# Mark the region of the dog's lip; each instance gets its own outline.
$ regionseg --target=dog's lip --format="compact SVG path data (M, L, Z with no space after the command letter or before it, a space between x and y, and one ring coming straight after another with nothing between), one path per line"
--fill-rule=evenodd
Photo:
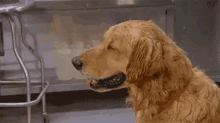
M98 91L96 90L101 90L114 89L120 87L124 82L126 78L126 75L122 73L118 73L114 74L106 78L102 79L88 79L87 81L90 85L91 89L95 90Z

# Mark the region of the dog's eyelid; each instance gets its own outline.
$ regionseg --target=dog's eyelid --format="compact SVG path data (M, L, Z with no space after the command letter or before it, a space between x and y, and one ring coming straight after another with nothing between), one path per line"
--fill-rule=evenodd
M114 49L112 46L112 44L109 44L107 47L107 49Z

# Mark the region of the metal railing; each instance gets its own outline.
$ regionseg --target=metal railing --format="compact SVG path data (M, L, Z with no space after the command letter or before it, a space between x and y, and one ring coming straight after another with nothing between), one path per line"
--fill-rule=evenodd
M24 30L24 26L20 15L15 11L20 11L22 7L15 9L14 8L15 12L13 12L8 10L11 10L12 6L6 6L2 8L0 5L0 21L9 21L12 33L12 40L13 50L17 59L19 63L22 68L25 75L25 81L0 81L0 85L1 83L4 84L26 84L27 92L27 102L13 103L0 103L0 107L27 107L28 123L31 123L31 106L37 103L42 99L43 118L43 122L45 123L49 123L49 116L46 111L46 103L45 94L50 85L50 83L49 82L45 82L45 73L44 69L45 69L43 58L28 44L25 37L26 37ZM40 61L41 67L41 82L39 82L39 84L41 83L42 90L36 100L31 101L31 86L30 77L29 73L22 60L19 54L17 47L17 43L19 38L19 34L18 31L21 31L21 35L22 41L25 47ZM31 3L31 2L27 3L24 3L28 5ZM45 85L46 83L46 87Z

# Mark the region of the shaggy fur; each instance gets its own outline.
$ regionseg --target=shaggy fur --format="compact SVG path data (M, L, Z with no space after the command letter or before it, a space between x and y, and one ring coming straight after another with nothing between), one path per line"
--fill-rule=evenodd
M197 68L193 67L190 61L187 57L182 49L176 45L174 41L163 32L154 22L150 21L129 20L118 25L112 26L104 35L103 42L99 45L85 52L80 56L83 63L83 72L97 79L105 78L117 72L123 72L126 76L126 82L123 84L128 88L129 92L128 103L133 105L133 109L136 113L136 122L139 123L220 123L220 92L218 86L202 71Z

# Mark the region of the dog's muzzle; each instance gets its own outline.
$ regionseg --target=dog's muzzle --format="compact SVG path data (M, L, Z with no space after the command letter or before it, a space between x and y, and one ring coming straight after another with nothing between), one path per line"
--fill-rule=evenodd
M90 83L90 87L94 90L107 89L113 89L118 87L122 85L126 78L125 74L121 73L117 73L107 78L103 79L95 80L96 79L92 79L94 80L90 79L87 81ZM83 67L83 64L80 58L80 56L77 56L73 58L72 61L73 66L78 70L81 71Z

